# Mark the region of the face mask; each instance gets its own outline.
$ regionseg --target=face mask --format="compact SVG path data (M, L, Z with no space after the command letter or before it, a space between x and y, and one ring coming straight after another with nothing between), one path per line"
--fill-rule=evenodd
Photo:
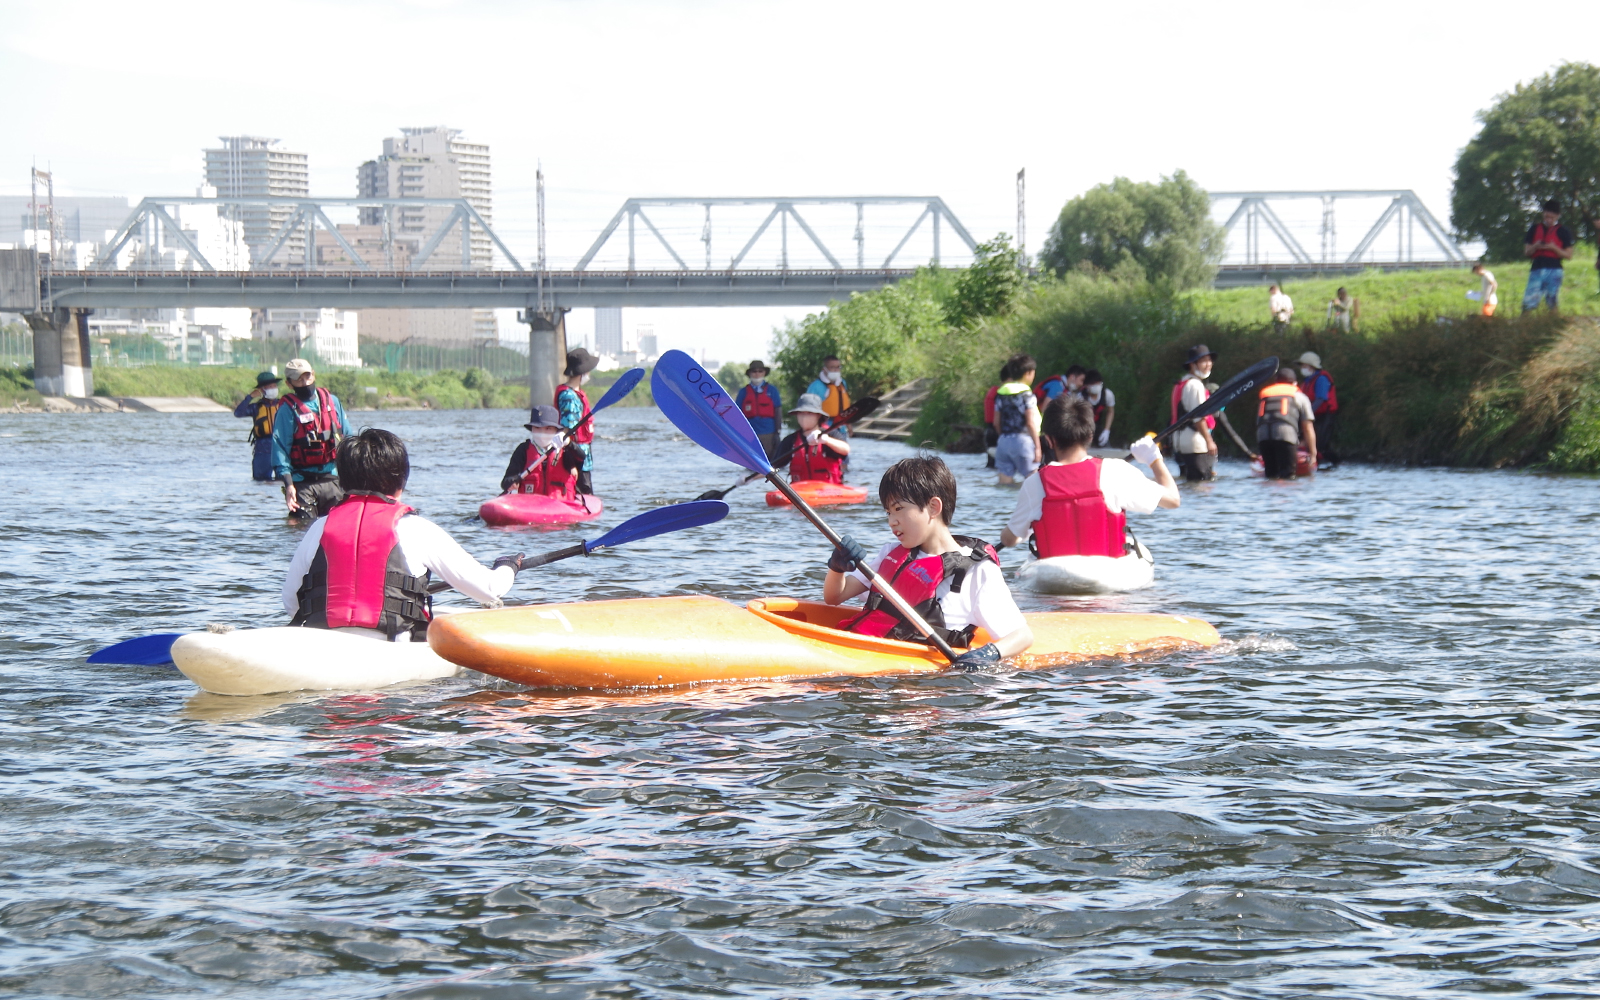
M264 389L264 397L267 399L277 399L279 395L279 389L275 385Z
M294 387L294 391L297 397L304 401L309 401L312 397L314 392L314 388L311 384L304 386L298 386Z
M1314 370L1307 366L1301 366L1299 370L1303 378L1307 378L1311 377Z
M590 381L592 377L590 373L586 373L581 376L580 380L580 384L586 384Z
M750 383L753 387L760 388L765 384L766 380L764 377L750 377Z
M1092 402L1097 402L1101 398L1102 392L1102 387L1098 386L1085 389L1087 399Z
M834 371L830 372L825 370L822 374L822 380L827 383L837 385L842 384L843 379L842 375L842 371Z
M560 433L553 433L534 431L529 434L530 441L542 452L547 451L552 447L560 437Z

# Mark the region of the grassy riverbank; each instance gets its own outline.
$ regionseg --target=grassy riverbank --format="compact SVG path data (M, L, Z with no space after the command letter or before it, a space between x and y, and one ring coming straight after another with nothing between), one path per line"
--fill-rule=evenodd
M371 369L350 369L319 372L319 381L351 409L437 408L442 409L527 408L528 394L526 386L500 381L479 368L463 372L445 371L427 375ZM96 368L93 372L96 396L201 396L232 408L254 386L257 369L240 367L202 367L148 366Z

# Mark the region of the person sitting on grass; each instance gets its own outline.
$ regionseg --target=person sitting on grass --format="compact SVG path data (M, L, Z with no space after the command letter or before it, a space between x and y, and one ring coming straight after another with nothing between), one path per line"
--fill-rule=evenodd
M779 454L792 449L790 464L790 482L819 481L838 484L843 482L843 460L850 454L851 446L849 442L831 432L823 432L820 424L827 416L822 407L821 397L807 392L801 395L795 408L788 411L796 420L800 430L787 436L776 449Z
M883 474L878 491L895 541L885 544L871 561L853 536L844 536L830 558L824 585L824 601L835 606L870 590L868 578L854 567L865 561L906 600L922 618L953 646L970 646L976 629L984 630L992 641L962 653L953 665L964 670L980 669L1027 650L1034 638L1006 584L994 549L982 540L950 533L958 490L950 469L937 457L914 457L898 461ZM840 627L860 634L914 642L927 641L884 597L873 590L861 613L845 621Z
M515 448L501 481L501 491L558 497L571 501L577 498L578 471L583 467L584 455L577 447L569 443L562 447L563 434L557 409L549 404L534 407L530 421L523 426L529 431L528 437Z
M499 607L522 565L523 554L499 557L491 568L483 566L437 525L400 503L410 470L406 447L393 432L370 428L340 442L337 456L339 484L346 497L310 525L293 555L282 590L283 607L292 615L291 625L336 630L389 641L424 641L431 616L430 577L435 572L454 588L488 607Z
M1047 406L1043 418L1044 432L1052 442L1058 460L1042 467L1022 485L1014 510L1001 535L1002 546L1018 545L1032 532L1040 558L1074 555L1097 555L1118 558L1130 551L1126 528L1126 512L1150 513L1159 508L1179 508L1180 494L1156 444L1148 437L1139 439L1130 447L1136 460L1150 467L1154 482L1124 460L1091 458L1087 450L1095 432L1095 410L1087 400L1062 396Z

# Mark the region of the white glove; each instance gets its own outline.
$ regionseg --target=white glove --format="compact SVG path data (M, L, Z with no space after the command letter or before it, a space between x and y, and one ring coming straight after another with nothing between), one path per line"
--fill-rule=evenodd
M807 444L816 444L822 435L822 431L819 429L815 429L805 434L805 440Z
M1097 447L1106 447L1109 439L1109 429L1104 429L1099 432L1097 440Z
M1160 458L1159 448L1152 437L1144 437L1134 442L1130 447L1130 451L1136 461L1146 465L1154 465Z

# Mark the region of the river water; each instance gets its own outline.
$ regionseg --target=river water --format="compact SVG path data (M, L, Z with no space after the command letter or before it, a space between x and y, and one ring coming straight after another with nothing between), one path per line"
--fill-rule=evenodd
M1217 484L1185 488L1183 508L1136 520L1158 560L1157 586L1131 597L1079 601L1019 595L1024 607L1173 612L1210 619L1229 641L1205 653L1033 673L747 684L640 694L536 693L474 675L377 693L234 699L203 695L173 669L85 665L94 647L146 632L281 623L278 585L300 530L285 523L276 490L250 484L244 422L213 415L97 415L0 415L0 568L14 605L0 644L0 994L40 997L576 998L801 997L1456 997L1498 992L1543 997L1600 996L1600 675L1595 618L1600 574L1594 480L1513 473L1348 467L1308 482L1265 484L1226 462ZM521 432L513 411L357 414L403 435L414 455L410 501L481 557L564 546L645 508L730 483L734 474L642 408L605 414L594 480L611 508L599 527L538 535L470 522ZM794 512L769 510L755 485L735 492L726 522L522 574L513 601L707 593L731 598L819 592L826 546ZM956 527L994 539L1015 493L993 485L978 456L951 456L962 485ZM852 480L870 484L907 447L859 441ZM870 545L887 538L880 510L864 504L828 515Z

